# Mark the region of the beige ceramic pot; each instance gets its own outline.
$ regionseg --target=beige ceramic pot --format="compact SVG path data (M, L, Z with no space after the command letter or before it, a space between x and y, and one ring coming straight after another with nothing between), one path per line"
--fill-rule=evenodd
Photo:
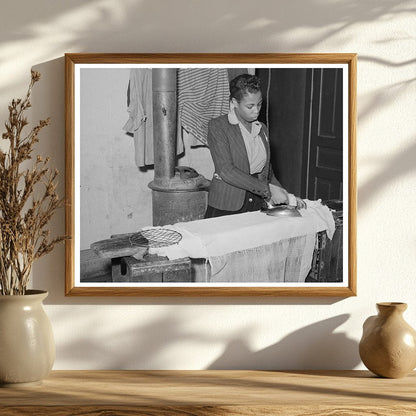
M47 297L48 293L44 291L28 290L25 295L5 296L0 296L0 386L5 387L21 386L39 384L49 373L52 368L55 358L55 346L51 324L43 308L42 301Z
M407 308L407 304L403 303L377 303L378 315L369 317L364 323L363 328L363 335L359 345L359 350L360 356L363 362L368 369L377 375L390 378L400 378L405 376L411 372L416 366L416 331L403 319L403 313Z

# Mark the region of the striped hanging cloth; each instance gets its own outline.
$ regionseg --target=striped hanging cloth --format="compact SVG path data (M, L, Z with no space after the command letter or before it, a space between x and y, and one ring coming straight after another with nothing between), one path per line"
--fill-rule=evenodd
M226 68L180 68L178 71L178 117L181 127L193 135L196 140L192 145L207 145L208 123L211 119L228 113L229 109L229 90L228 73Z

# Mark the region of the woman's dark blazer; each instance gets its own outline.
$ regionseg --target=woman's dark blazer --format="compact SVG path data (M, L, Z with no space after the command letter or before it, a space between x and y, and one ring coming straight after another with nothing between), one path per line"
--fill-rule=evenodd
M226 114L210 121L208 125L208 143L215 167L215 172L210 187L208 199L208 205L221 210L236 211L242 207L244 200L246 190L265 198L269 198L270 194L268 183L271 181L276 184L280 185L273 175L270 164L270 148L268 140L268 134L266 126L262 123L262 127L260 132L260 136L265 146L267 155L265 167L256 177L250 175L250 167L244 140L239 125L230 123Z

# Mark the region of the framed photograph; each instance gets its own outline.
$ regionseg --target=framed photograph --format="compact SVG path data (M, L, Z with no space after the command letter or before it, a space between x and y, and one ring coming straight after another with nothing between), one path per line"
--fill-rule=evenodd
M331 296L344 297L356 295L356 54L66 54L66 232L69 238L66 243L66 296Z

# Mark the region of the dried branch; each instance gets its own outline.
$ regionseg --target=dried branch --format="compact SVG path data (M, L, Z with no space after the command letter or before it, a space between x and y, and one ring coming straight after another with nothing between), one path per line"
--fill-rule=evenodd
M28 122L24 114L25 110L31 107L30 98L33 86L40 78L40 74L35 71L31 71L31 79L26 96L22 99L12 100L9 106L9 117L5 124L5 132L1 135L3 143L8 143L8 151L1 150L4 146L0 147L0 295L21 295L25 293L28 284L33 261L52 251L56 244L64 240L67 236L50 237L50 233L46 227L57 209L63 205L64 200L59 198L56 191L58 171L52 171L49 167L49 157L44 158L38 155L31 168L23 169L22 164L32 159L33 147L39 140L39 132L50 123L50 119L41 120L25 135L23 134Z

